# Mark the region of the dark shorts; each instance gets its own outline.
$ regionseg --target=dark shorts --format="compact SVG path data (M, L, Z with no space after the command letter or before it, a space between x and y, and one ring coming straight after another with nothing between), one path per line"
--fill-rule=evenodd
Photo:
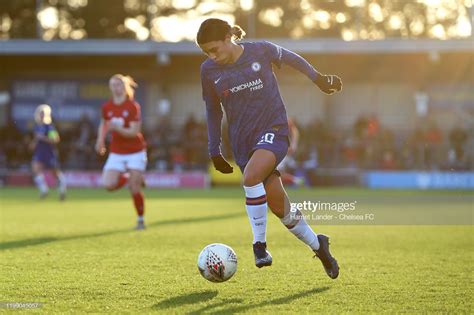
M244 169L250 158L255 151L259 149L264 149L273 152L276 158L275 168L277 167L287 154L289 146L289 139L287 135L281 135L273 131L269 131L263 133L259 141L255 144L251 150L247 160L243 163L239 163L238 166L243 174Z
M33 156L32 160L41 163L45 168L52 169L59 168L59 163L57 159L55 154L45 153L35 153Z

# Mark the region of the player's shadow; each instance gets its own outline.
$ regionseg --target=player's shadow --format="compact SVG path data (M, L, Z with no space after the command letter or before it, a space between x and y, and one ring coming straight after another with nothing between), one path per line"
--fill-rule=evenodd
M64 241L85 239L113 235L123 233L128 233L132 232L137 233L142 233L131 229L119 229L121 230L116 230L94 233L64 236L47 236L18 240L8 241L0 243L0 251L27 247L41 245L54 242ZM230 219L245 215L244 211L236 213L230 213L222 215L217 215L201 217L196 217L158 221L150 223L147 227L149 229L161 226L172 225L188 224L202 222L206 222Z
M40 245L56 241L59 239L55 237L42 237L40 238L33 238L29 239L17 240L5 242L0 243L0 250L4 250L11 249L20 248L30 246Z
M218 292L216 291L211 291L207 290L209 291L196 292L169 298L161 301L158 303L152 306L152 309L159 310L170 309L180 307L186 305L200 303L208 301L212 299L217 296Z
M230 304L242 303L244 301L241 299L225 299L220 302L212 304L207 305L197 310L187 313L190 315L194 315L206 313L224 306L228 306ZM218 313L222 313L220 310Z
M261 301L249 304L236 306L232 305L227 307L221 308L218 302L213 308L220 308L210 313L211 314L221 314L223 313L228 314L244 312L248 311L252 311L257 308L260 308L265 306L280 305L287 304L299 299L311 296L312 295L321 293L329 290L329 287L323 287L319 288L315 288L286 296L278 298ZM212 305L205 307L194 312L199 313L203 310L208 310Z
M217 302L208 304L194 311L187 313L190 314L201 314L205 312L210 314L235 313L249 311L262 307L274 305L287 304L299 299L327 291L330 287L321 287L312 289L282 297L243 305L234 305L236 304L240 304L244 301L241 299L227 299ZM201 303L210 301L217 296L217 291L203 291L177 296L163 300L153 306L152 309L157 310L162 310L167 309L171 311L182 306L187 305Z

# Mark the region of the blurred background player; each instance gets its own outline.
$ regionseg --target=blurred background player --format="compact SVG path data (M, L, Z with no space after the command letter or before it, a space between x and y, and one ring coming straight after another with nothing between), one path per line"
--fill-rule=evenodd
M102 106L102 116L98 131L98 135L95 150L100 155L106 154L105 139L107 132L111 132L110 152L103 170L103 181L105 188L109 191L114 191L122 187L128 183L138 218L136 228L138 230L145 229L144 218L144 195L142 191L144 184L144 174L147 165L146 144L141 129L141 110L140 106L134 99L134 90L137 86L133 78L119 74L114 74L109 81L109 88L113 97Z
M32 165L32 169L34 176L34 181L40 192L40 198L42 199L46 197L49 191L49 188L44 175L44 169L52 169L57 180L60 200L64 200L66 196L66 189L67 189L65 177L59 167L59 164L56 147L60 140L59 134L52 123L52 111L50 106L46 104L42 104L37 107L34 114L35 125L33 142L30 144L33 151Z
M289 129L286 111L272 67L286 64L306 75L325 93L331 94L342 89L341 79L334 75L324 75L318 72L301 56L267 41L251 42L238 44L233 41L242 39L245 33L239 26L231 26L225 21L218 19L207 19L201 24L197 36L197 43L208 58L201 64L201 81L208 122L209 146L209 153L215 168L222 173L233 173L233 168L223 157L220 150L221 134L222 107L224 108L229 126L229 137L236 162L243 174L243 183L246 196L246 207L253 233L253 248L256 266L260 267L272 265L272 258L266 247L267 205L288 229L295 236L310 247L321 261L328 276L333 279L338 278L339 270L337 262L329 252L329 237L314 233L299 212L290 212L290 203L276 168L288 152L289 142Z
M296 176L289 171L294 170L296 167L295 155L296 153L299 141L299 132L298 128L296 124L292 118L288 118L289 142L289 146L287 155L283 159L278 166L277 169L280 173L281 179L283 184L285 185L300 186L304 185L304 178Z

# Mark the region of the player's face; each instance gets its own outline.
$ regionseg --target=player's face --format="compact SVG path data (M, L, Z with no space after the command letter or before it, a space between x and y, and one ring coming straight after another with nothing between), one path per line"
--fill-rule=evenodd
M199 45L202 50L210 59L219 64L226 64L232 62L232 45L230 40L226 40L222 41L223 40L217 41L213 41Z
M45 116L45 112L42 110L38 112L36 118L36 123L39 124L43 124Z
M121 80L116 78L112 78L109 83L109 87L113 96L116 97L122 97L125 93L125 89L124 84Z

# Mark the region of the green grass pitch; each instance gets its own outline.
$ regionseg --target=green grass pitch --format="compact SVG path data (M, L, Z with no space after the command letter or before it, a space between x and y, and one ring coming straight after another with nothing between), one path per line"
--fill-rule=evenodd
M0 302L41 302L39 311L51 313L77 312L214 313L421 313L472 313L474 247L472 221L473 200L470 192L369 191L360 189L289 190L290 198L329 196L334 199L363 199L374 210L405 215L420 209L424 211L469 212L471 220L462 225L313 225L316 231L331 236L333 253L340 263L340 277L335 281L327 277L319 261L312 258L312 252L285 229L274 216L269 215L267 240L274 259L273 267L259 269L255 268L251 246L251 232L244 206L243 192L237 188L202 190L146 190L146 211L147 231L134 231L135 215L127 190L110 193L101 190L71 190L65 203L58 202L54 191L46 200L40 201L32 188L19 189L3 188L0 192ZM229 282L217 284L208 282L201 277L196 267L197 255L204 246L216 242L226 243L238 254L238 271Z

